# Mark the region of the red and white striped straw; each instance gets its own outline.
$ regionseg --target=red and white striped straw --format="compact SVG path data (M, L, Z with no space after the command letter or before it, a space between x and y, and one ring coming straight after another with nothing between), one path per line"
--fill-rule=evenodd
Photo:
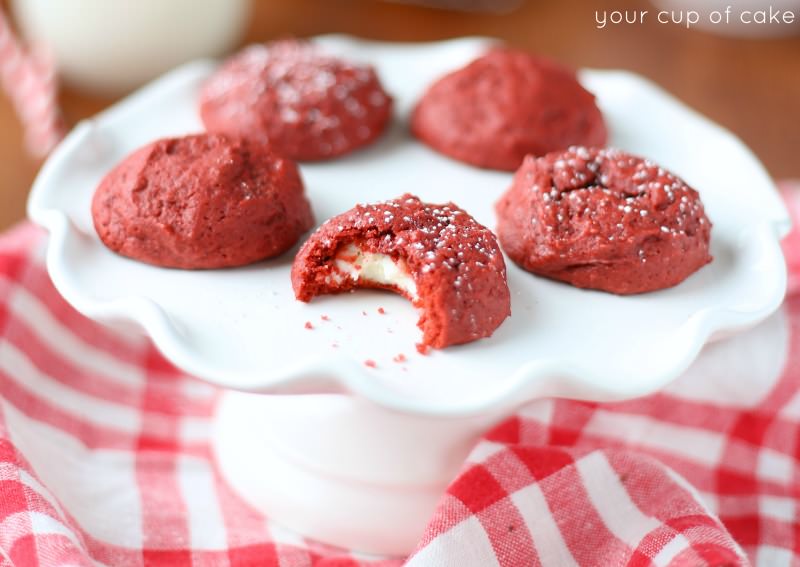
M58 103L58 86L54 60L45 49L26 50L16 36L10 26L6 15L0 6L0 83L4 91L10 99L25 131L25 141L28 151L36 157L44 157L64 137L65 129Z

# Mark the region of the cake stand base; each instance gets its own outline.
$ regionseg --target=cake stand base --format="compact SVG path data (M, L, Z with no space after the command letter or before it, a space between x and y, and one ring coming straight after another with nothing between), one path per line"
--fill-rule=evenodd
M278 523L303 535L327 543L367 553L402 555L410 553L418 543L446 487L457 475L474 443L501 415L466 418L430 418L394 413L349 395L315 395L273 396L227 391L218 406L213 438L213 445L221 472L229 484L249 503Z

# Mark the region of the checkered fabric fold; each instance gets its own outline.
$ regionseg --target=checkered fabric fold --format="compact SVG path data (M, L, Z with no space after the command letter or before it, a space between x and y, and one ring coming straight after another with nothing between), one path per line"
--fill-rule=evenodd
M148 340L124 337L77 314L55 291L42 264L44 234L27 224L0 236L0 567L46 566L133 565L397 566L666 565L800 565L800 298L795 278L800 276L800 235L786 240L791 292L780 312L742 337L708 346L692 370L657 395L623 403L601 404L549 399L534 402L484 436L448 489L415 552L408 558L369 558L309 541L274 524L247 505L222 480L209 450L208 433L218 391L167 364Z

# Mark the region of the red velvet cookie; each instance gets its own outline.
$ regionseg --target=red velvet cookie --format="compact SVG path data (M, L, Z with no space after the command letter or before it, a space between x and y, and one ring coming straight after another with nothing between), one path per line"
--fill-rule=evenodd
M396 199L371 205L360 205L327 221L302 246L292 266L292 283L297 299L307 302L317 295L346 292L359 287L385 288L404 295L423 311L418 325L423 331L423 345L440 348L490 336L510 313L510 299L503 257L492 232L452 203L437 205L423 203L413 195L406 194Z
M513 261L528 271L580 287L603 290L619 294L641 293L674 286L712 260L709 250L711 224L706 216L698 193L679 178L650 161L613 149L589 149L580 147L536 158L528 157L517 172L512 185L497 204L499 240L504 250Z
M200 95L200 115L208 131L249 136L263 142L268 142L278 151L295 160L306 161L329 159L349 152L372 142L384 131L391 117L393 102L383 89L375 72L371 67L352 63L326 55L308 41L283 40L267 44L250 46L231 58L203 85Z
M105 176L97 188L92 201L92 213L97 233L108 248L124 256L159 266L190 269L230 267L247 264L280 254L290 248L314 222L297 167L293 162L276 154L263 144L217 134L200 134L180 138L162 139L144 146L130 155Z
M437 151L456 159L480 167L511 171L517 170L527 154L540 155L574 145L605 146L607 134L603 118L593 96L578 83L574 72L549 60L510 48L497 48L460 69L441 78L426 91L413 112L411 126L416 137Z

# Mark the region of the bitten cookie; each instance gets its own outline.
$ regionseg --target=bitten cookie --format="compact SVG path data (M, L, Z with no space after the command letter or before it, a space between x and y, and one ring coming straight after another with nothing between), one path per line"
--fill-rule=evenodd
M511 171L517 170L527 154L540 155L574 145L605 146L607 134L603 118L593 96L578 83L574 72L549 60L510 48L496 48L462 68L441 78L431 86L419 101L412 115L411 128L416 137L440 153L479 167Z
M278 255L290 248L313 223L313 217L297 167L293 162L276 154L263 144L217 134L200 134L178 138L162 139L147 145L132 153L104 177L97 188L92 201L92 214L96 231L107 247L124 256L158 266L191 269L239 266Z
M503 249L514 262L530 272L584 288L598 289L619 294L633 294L657 290L674 286L712 260L709 250L711 224L706 216L698 193L679 178L650 161L613 149L589 149L580 147L538 158L528 157L515 175L512 185L497 204L499 240Z
M242 135L270 143L276 150L293 159L301 161L323 160L342 155L373 142L385 129L391 117L393 102L383 89L375 72L370 66L354 64L326 54L309 42L284 40L266 44L250 46L232 57L206 81L201 90L199 105L200 116L208 131Z
M360 205L327 221L302 246L292 266L292 283L297 299L307 302L317 295L346 292L359 287L385 288L403 295L422 311L418 324L423 332L422 344L436 348L463 343L490 336L510 313L510 299L503 257L492 232L452 203L437 205L423 203L414 195L406 194L399 198L376 204Z

